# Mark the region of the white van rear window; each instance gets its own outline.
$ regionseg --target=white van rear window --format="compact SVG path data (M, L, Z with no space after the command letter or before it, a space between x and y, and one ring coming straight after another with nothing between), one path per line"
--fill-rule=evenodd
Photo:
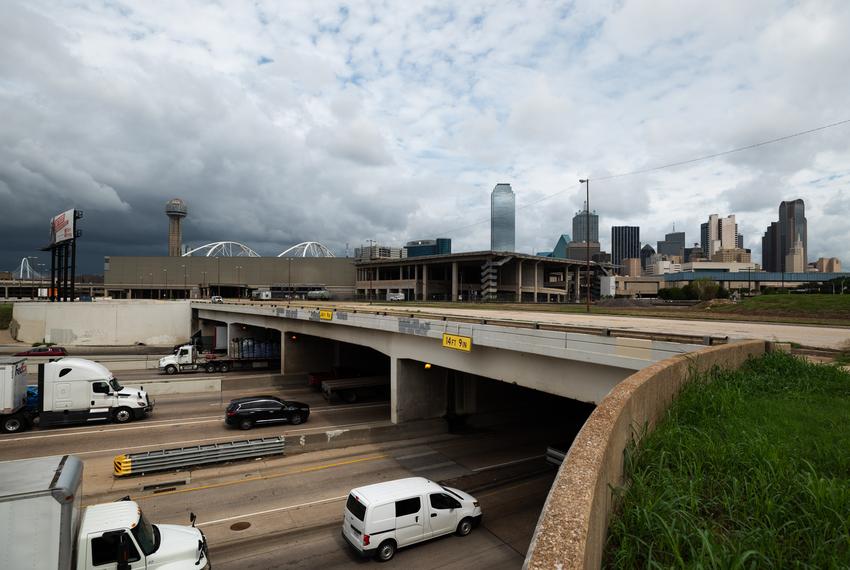
M360 521L364 521L366 511L366 507L352 494L350 494L347 500L346 509Z

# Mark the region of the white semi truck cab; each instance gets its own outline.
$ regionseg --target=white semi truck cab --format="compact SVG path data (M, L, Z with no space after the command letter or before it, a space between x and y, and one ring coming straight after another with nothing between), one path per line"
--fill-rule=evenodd
M93 570L156 570L205 569L209 567L206 539L201 531L193 526L156 525L149 522L136 502L125 500L81 508L82 463L76 456L54 456L0 463L0 548L4 568L22 569Z

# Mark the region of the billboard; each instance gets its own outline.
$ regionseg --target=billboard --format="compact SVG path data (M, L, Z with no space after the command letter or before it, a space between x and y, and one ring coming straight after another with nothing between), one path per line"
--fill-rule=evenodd
M52 218L51 222L50 239L50 246L75 238L75 209L70 209Z

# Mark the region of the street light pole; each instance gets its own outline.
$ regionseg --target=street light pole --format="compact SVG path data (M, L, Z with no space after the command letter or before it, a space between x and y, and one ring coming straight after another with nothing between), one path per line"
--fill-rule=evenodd
M589 205L589 179L580 179L580 183L584 183L586 187L586 245L586 312L590 314L590 298L591 292L590 269L590 257L589 253L590 243L589 239L590 235L589 220L590 222Z
M164 274L165 286L165 288L168 293L169 297L169 301L171 298L170 290L168 288L167 274L167 270L165 267L163 270Z
M367 292L367 302L371 300L372 282L372 274L373 268L369 268L369 288ZM373 253L374 249L374 240L370 239L366 241L368 241L370 245L369 252L369 259L370 261L374 259Z

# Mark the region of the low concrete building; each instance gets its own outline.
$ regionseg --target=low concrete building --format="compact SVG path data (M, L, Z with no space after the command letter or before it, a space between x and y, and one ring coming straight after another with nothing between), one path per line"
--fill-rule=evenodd
M251 297L251 292L259 289L284 292L291 296L304 296L310 291L326 289L334 299L351 299L354 295L355 267L351 258L289 257L147 257L109 256L104 259L104 286L107 295L116 298L142 298L165 299L205 298L215 294L230 297Z

